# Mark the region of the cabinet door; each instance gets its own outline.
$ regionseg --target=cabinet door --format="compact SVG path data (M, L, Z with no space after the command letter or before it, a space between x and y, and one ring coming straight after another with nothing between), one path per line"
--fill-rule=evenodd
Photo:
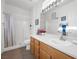
M40 59L50 59L50 55L44 51L45 50L40 49Z
M34 43L33 45L31 42L31 46L30 46L32 54L34 55L35 53Z
M39 41L35 40L35 55L36 59L39 59L40 49L39 45Z
M35 47L35 55L36 59L39 59L39 47Z
M30 49L33 55L35 54L35 45L34 40L31 36L30 47Z

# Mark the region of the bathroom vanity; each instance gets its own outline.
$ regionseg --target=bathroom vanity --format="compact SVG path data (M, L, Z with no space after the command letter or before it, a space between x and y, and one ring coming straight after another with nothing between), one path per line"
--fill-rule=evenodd
M31 41L30 41L30 49L32 53L35 56L36 59L76 59L77 56L76 55L77 54L77 51L76 51L76 45L73 44L67 41L67 42L65 42L63 41L61 42L58 38L58 36L44 35L42 37L41 35L33 35L30 37ZM59 42L60 41L60 42ZM63 42L64 42L64 43ZM65 43L65 44L64 43Z

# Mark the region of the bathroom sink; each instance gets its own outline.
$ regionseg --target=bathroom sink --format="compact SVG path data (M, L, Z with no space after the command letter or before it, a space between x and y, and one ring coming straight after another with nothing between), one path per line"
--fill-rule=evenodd
M56 40L51 40L51 42L57 45L62 46L68 46L72 45L72 43L68 41Z

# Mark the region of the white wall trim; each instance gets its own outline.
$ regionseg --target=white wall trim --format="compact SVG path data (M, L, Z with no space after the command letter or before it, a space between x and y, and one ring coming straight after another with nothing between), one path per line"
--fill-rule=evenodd
M18 45L6 48L4 48L3 52L0 53L2 53L8 51L19 48L26 46L23 44L22 45Z

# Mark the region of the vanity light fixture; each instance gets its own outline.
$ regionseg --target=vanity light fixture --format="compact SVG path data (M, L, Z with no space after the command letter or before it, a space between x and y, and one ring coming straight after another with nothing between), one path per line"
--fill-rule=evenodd
M42 13L44 13L47 12L50 8L52 8L52 7L57 7L58 5L61 4L64 0L50 0L50 1L47 0L43 3L43 8L42 8L43 10L42 10ZM48 4L45 3L48 3ZM50 4L48 5L48 4Z

